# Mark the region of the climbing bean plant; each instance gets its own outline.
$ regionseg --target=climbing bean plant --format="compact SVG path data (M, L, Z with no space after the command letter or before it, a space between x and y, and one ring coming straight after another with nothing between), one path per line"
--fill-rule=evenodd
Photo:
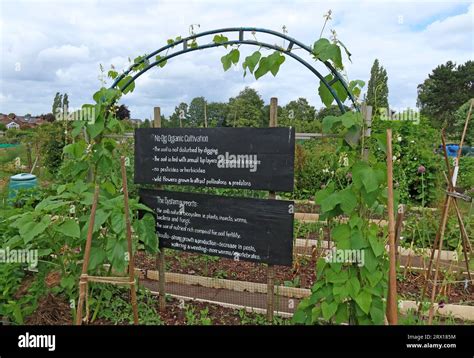
M359 140L363 125L360 113L348 112L338 117L330 116L323 119L323 130L330 132L335 132L343 136L338 151L348 157L349 184L344 189L337 189L334 182L329 183L326 187L315 194L315 201L320 207L322 220L327 220L331 228L331 238L335 247L332 252L332 256L320 257L316 265L316 280L311 289L311 295L300 302L293 319L295 323L314 324L321 323L384 324L385 308L384 297L386 297L387 284L388 261L385 249L386 232L368 220L375 215L383 215L387 200L386 165L373 160L362 161Z

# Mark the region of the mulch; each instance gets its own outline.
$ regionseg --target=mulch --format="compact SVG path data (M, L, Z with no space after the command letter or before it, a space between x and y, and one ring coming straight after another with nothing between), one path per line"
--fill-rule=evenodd
M220 258L209 259L197 254L166 250L166 271L170 272L242 281L261 283L267 283L267 276L266 265ZM299 260L300 264L294 267L275 266L275 284L297 287L310 288L315 281L315 259L308 259ZM425 281L424 273L412 271L406 273L406 278L397 281L398 294L405 299L418 300ZM474 292L472 284L466 290L464 282L451 283L450 289L443 290L442 299L444 303L474 305ZM145 270L157 270L155 258L139 250L135 256L135 267ZM443 273L439 273L439 280L443 279Z
M192 311L195 318L194 324L202 324L201 318L209 317L212 325L242 325L242 320L237 310L203 302L191 301L182 302L172 297L167 303L166 312L159 313L162 320L165 325L185 325L189 324L188 320L186 316L186 311L190 312ZM62 296L56 296L52 294L48 294L39 301L37 310L24 322L28 325L73 325L72 314L68 301ZM89 325L115 325L110 321L99 318ZM248 321L243 323L255 322L258 314L246 312L245 316ZM156 297L155 307L158 313L158 298ZM259 317L259 322L263 321L263 317Z
M191 253L166 250L165 253L166 271L170 272L219 278L242 281L247 281L259 283L267 283L267 265L242 261L236 261L224 258L214 258L210 259L202 255ZM300 264L295 265L292 267L280 266L274 265L275 279L275 284L284 285L285 281L289 284L295 285L299 287L311 287L315 279L315 260L307 258L299 260ZM142 251L138 251L135 256L135 267L146 270L157 270L155 259L153 256L148 255ZM299 279L299 283L294 281Z

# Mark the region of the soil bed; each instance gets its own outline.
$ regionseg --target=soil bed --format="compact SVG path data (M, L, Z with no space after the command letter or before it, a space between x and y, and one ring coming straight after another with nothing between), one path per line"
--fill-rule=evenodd
M166 271L170 272L201 276L259 283L267 283L266 265L213 257L190 253L166 250ZM300 259L296 269L282 266L275 266L275 284L280 285L305 288L311 288L315 280L315 260L308 258ZM425 282L424 273L411 271L406 273L406 277L401 273L397 282L399 298L414 300L419 298ZM447 303L469 305L474 305L474 290L471 284L466 289L463 281L450 284L450 289L443 290L440 301ZM148 270L157 270L156 262L154 257L139 251L135 256L135 264L137 268ZM443 280L443 275L440 271L438 280ZM428 292L431 293L431 284Z

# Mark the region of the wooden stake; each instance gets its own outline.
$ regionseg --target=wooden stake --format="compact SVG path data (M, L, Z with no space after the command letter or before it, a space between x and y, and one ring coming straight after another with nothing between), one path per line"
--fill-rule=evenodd
M131 226L129 212L129 207L127 181L125 162L125 158L123 155L121 158L121 167L123 187L125 219L127 240L129 260L129 277L131 298L131 302L133 313L134 319L134 323L136 326L139 322L138 313L136 292L135 288L134 263L134 259L132 245L132 239Z
M159 280L158 284L159 288L159 308L161 312L164 312L166 308L166 301L165 278L165 259L164 248L160 248L160 252L157 255L156 259L156 263L157 269L159 273ZM160 113L161 113L160 107L154 107L154 128L161 128L161 117ZM180 116L180 127L182 127L182 122ZM156 188L161 189L160 185Z
M153 127L156 128L161 128L161 111L160 107L154 107L154 112Z
M268 323L273 323L274 307L274 266L269 264L267 267L267 319ZM270 110L269 127L277 127L277 115L278 101L276 97L272 97L270 101ZM268 197L270 200L274 200L276 196L274 191L270 191Z
M388 201L388 216L389 248L389 283L387 303L386 313L388 321L390 325L397 325L398 321L397 306L398 306L397 299L396 274L396 264L395 241L395 229L394 206L393 181L392 143L392 133L391 129L387 129L387 167Z
M29 143L28 142L26 146L27 150L27 155L28 171L32 172L32 157L31 144Z
M82 314L83 306L87 292L87 271L89 263L92 238L96 212L99 194L99 185L96 184L95 189L89 223L85 248L82 271L79 284L79 299L77 308L76 319L76 325L82 325Z

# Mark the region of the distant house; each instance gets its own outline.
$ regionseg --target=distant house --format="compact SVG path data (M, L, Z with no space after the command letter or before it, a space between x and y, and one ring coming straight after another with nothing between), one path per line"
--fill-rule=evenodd
M9 129L20 129L20 125L16 122L14 121L12 121L7 124L6 123L6 128Z
M33 128L46 122L43 117L33 117L28 115L26 116L11 116L0 114L0 123L4 123L7 129L24 129Z

